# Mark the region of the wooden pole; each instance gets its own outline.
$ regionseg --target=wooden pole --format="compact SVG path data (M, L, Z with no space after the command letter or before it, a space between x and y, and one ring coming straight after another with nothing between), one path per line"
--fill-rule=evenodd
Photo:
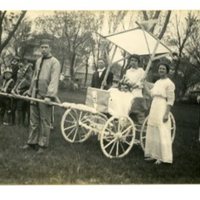
M87 106L83 104L70 103L66 102L60 103L53 102L49 102L49 103L41 99L39 99L31 97L24 96L20 95L16 95L5 93L0 92L0 96L4 96L12 98L20 99L28 101L38 102L39 103L43 103L49 105L55 106L66 109L76 109L84 111L93 113L97 113L97 112L94 108Z
M103 89L103 87L107 80L107 78L109 74L112 64L112 62L114 58L117 48L117 47L116 45L113 53L111 59L109 59L109 56L107 52L106 53L107 58L108 62L108 66L106 72L106 73L102 82L101 89Z

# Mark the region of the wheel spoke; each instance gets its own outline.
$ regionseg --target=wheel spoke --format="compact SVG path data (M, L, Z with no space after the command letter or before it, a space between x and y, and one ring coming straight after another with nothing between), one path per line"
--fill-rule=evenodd
M123 152L125 152L125 150L123 144L121 142L119 143L121 148L122 148Z
M130 143L128 141L124 140L123 142L130 146Z
M119 122L117 126L117 132L120 132L120 121L117 122Z
M84 111L80 111L79 120L78 118L79 122L82 118L83 112Z
M67 134L68 139L69 137L73 132L75 129L75 127L73 128L72 129L69 133L70 134Z
M123 135L128 131L130 131L128 130L132 128L131 124L130 126L123 131L122 130L122 135Z
M104 137L104 140L108 142L111 142L109 141L113 140L113 136L111 135L106 135L108 136Z
M74 142L77 134L78 132L78 128L77 130L76 128L75 133L73 137L73 140L72 141Z
M72 115L74 114L70 113L68 114L74 119L72 120L77 121L77 119Z
M64 127L64 131L65 131L72 128L76 126L75 124L72 125L65 128Z
M124 135L120 137L123 139L129 137L133 137L133 135L131 134L127 134L129 135Z
M75 123L72 121L70 121L65 119L65 122L71 123Z
M109 146L114 142L115 142L116 139L115 138L109 142L105 147L105 149Z
M114 142L109 152L110 156L111 155L113 150L116 143L117 142Z
M119 141L117 141L116 144L116 156L120 155L119 154Z

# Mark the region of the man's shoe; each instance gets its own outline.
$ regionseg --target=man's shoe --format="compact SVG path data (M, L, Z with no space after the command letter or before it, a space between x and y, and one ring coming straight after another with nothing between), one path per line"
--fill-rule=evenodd
M43 154L45 152L45 148L41 147L39 147L38 151L37 149L37 154Z
M32 144L25 144L25 145L21 147L21 149L26 150L35 150L36 149L36 145Z

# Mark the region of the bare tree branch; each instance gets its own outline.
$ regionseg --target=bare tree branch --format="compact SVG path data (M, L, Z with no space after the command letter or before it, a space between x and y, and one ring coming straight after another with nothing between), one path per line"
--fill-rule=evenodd
M3 21L6 14L6 11L1 11L0 18L0 44L1 46L2 39L3 25Z
M0 54L2 51L6 46L9 42L10 40L13 36L19 25L24 17L26 13L26 11L22 11L20 16L17 21L17 22L11 32L9 32L8 36L2 44L1 43L0 50Z

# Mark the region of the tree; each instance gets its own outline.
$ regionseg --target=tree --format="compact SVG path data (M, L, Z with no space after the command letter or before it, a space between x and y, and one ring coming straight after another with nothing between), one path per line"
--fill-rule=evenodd
M184 55L184 51L190 38L193 34L197 28L196 23L197 25L198 20L194 13L190 12L189 12L185 18L185 23L180 21L180 20L176 14L175 19L175 26L176 34L177 35L173 34L173 39L169 42L172 44L176 46L178 54L178 58L175 64L175 72L174 76L176 79L180 65L181 59L182 59ZM180 28L183 27L182 29Z
M21 11L18 13L11 12L5 11L0 11L0 55L2 51L6 46L7 46L17 30L20 24L26 13L26 11Z
M60 48L60 52L62 53L62 57L64 61L67 59L69 66L71 79L74 80L75 70L76 72L76 66L82 62L83 58L83 53L89 52L84 50L89 47L88 46L88 41L92 40L91 26L93 21L93 14L92 12L76 11L69 11L65 12L55 12L53 16L50 16L44 19L39 19L37 23L37 24L43 31L44 32L48 33L55 37L59 38L60 42L61 42L58 48Z
M162 39L166 31L167 27L168 24L170 19L171 13L171 11L162 11L156 10L158 11L142 11L143 16L143 20L146 21L150 21L154 20L159 22L160 19L160 23L152 23L149 27L148 23L147 25L143 25L145 29L149 31L151 33L155 35L160 39ZM158 30L156 30L156 25L158 28ZM162 15L163 13L163 17ZM156 32L158 33L155 33Z
M14 34L12 39L11 40L11 45L15 51L15 54L18 55L23 58L27 50L26 47L27 47L27 43L31 37L32 34L31 31L32 22L27 20L28 19L24 19L19 26L19 27L15 33Z

